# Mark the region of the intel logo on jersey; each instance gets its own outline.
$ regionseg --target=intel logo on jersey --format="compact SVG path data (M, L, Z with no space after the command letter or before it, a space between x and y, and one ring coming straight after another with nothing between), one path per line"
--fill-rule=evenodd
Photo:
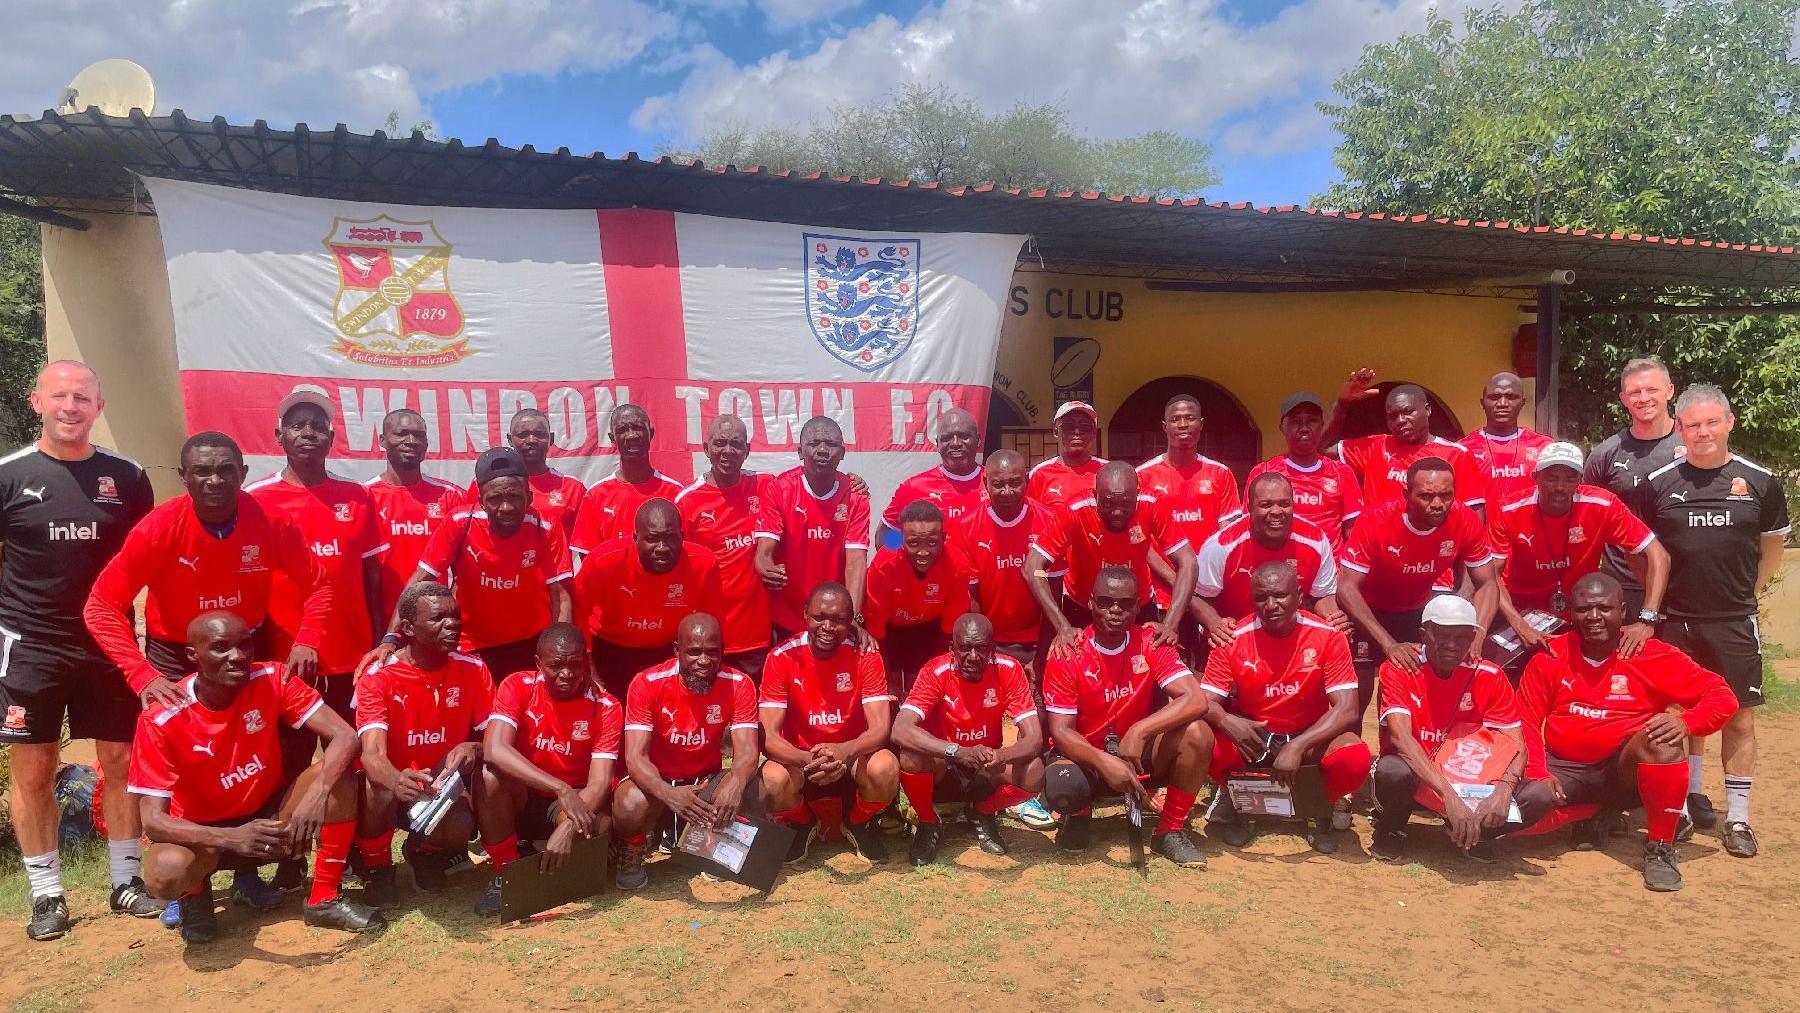
M569 743L560 742L548 736L540 735L533 739L533 747L540 751L558 754L566 756L572 755L573 749Z
M1302 685L1298 682L1289 683L1271 683L1265 687L1265 697L1270 698L1295 696L1299 694Z
M1434 574L1438 571L1437 564L1429 562L1421 563L1406 563L1401 568L1401 573L1417 575Z
M806 532L807 538L822 540L827 540L834 537L831 528L820 526L809 526Z
M447 740L447 732L442 728L434 730L412 730L407 733L407 746L418 746L444 744Z
M311 546L312 553L319 557L335 557L342 556L342 551L336 539L326 542L314 541Z
M48 534L50 542L99 540L98 521L85 523L70 522L61 524L54 523L48 524Z
M809 725L817 727L843 727L848 720L842 711L829 711L810 714L808 720Z
M243 596L240 592L235 594L206 597L202 596L197 599L197 608L202 611L233 608L243 604Z
M659 619L653 619L633 617L628 617L625 626L629 629L655 632L662 629L664 623Z
M424 521L416 521L394 520L391 524L391 533L395 536L415 536L424 537L432 534L429 527Z
M260 756L253 754L252 758L246 763L220 776L220 783L222 788L228 790L241 785L253 777L262 773L267 769L265 762L261 760Z
M755 541L754 535L742 535L740 536L729 536L724 539L723 546L727 550L738 550L751 548Z
M492 590L510 590L520 588L521 578L517 576L506 578L483 574L479 578L479 585Z
M1198 523L1205 519L1203 510L1195 509L1191 510L1175 510L1171 512L1174 520L1183 523Z
M694 748L704 746L706 742L705 734L699 731L684 733L671 731L667 740L674 746Z
M1729 527L1731 522L1729 513L1723 512L1700 511L1687 514L1688 527Z

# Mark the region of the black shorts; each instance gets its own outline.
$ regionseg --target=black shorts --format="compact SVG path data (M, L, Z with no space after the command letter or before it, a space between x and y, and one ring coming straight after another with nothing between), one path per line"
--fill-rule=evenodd
M1757 616L1729 619L1697 621L1665 619L1658 628L1658 638L1688 654L1698 664L1723 676L1734 692L1741 708L1759 707L1763 702L1763 660Z
M1561 786L1568 804L1594 803L1621 808L1631 808L1640 804L1636 790L1627 781L1621 769L1621 757L1624 745L1619 750L1598 762L1584 763L1564 759L1551 754L1546 755L1546 767Z
M282 752L284 781L291 781L311 766L320 738L304 727L294 728L284 722L279 725L278 736ZM355 680L351 674L345 673L308 682L320 695L327 708L345 720L353 728L357 727L353 702Z
M649 668L673 660L674 656L673 643L653 648L617 646L596 637L591 642L592 659L596 673L606 691L620 701L626 700L631 683L637 674Z
M1421 624L1423 608L1414 610L1396 611L1371 610L1377 622L1390 637L1402 643L1419 643L1421 636ZM1388 659L1375 639L1358 624L1352 623L1350 638L1354 663L1377 668Z
M187 648L186 644L174 641L167 641L145 636L145 656L150 665L165 677L171 680L179 680L192 672L195 666L187 659L186 652Z
M515 817L514 834L518 839L534 841L547 840L554 831L562 810L555 796L541 794L535 791L529 791L524 804Z
M226 829L241 827L253 821L265 819L274 820L279 818L285 792L278 789L252 813L219 821L203 822L203 826ZM215 871L246 871L282 861L286 856L277 855L261 858L243 855L234 852L221 850Z
M491 677L496 686L514 672L535 670L537 666L536 653L536 636L522 640L476 649L472 652L481 659L488 669Z
M762 674L770 648L763 647L742 651L725 653L723 660L725 666L740 671L751 679L752 684L759 687Z
M947 638L936 621L909 626L890 626L885 637L879 638L878 645L886 669L889 692L902 700L923 665L947 651Z
M131 742L141 704L116 666L89 643L63 644L20 636L0 628L0 744L60 742L66 713L71 738L114 742Z

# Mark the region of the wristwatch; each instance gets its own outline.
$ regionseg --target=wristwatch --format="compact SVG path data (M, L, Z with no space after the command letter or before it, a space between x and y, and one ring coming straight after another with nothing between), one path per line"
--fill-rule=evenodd
M1661 614L1655 610L1645 608L1640 610L1637 616L1637 621L1642 623L1653 624L1658 623L1663 618Z
M946 759L954 759L960 750L960 744L952 742L947 745L944 754Z

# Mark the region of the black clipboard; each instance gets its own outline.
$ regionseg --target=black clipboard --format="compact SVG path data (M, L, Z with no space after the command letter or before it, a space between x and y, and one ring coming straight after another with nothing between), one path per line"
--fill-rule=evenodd
M1250 769L1235 771L1226 777L1227 802L1239 813L1239 818L1258 820L1267 819L1324 822L1328 823L1334 810L1331 801L1326 795L1318 764L1304 764L1297 771L1291 793L1292 812L1283 814L1249 811L1237 805L1238 799L1230 790L1231 782L1255 782L1274 783L1274 776L1266 769Z
M532 855L512 862L501 873L502 897L500 920L504 924L532 917L542 912L597 895L605 889L609 870L609 835L601 834L591 838L577 838L568 863L548 874L542 873L540 856Z
M797 830L786 823L740 812L731 827L717 831L688 821L674 849L674 860L683 866L768 893L779 875Z

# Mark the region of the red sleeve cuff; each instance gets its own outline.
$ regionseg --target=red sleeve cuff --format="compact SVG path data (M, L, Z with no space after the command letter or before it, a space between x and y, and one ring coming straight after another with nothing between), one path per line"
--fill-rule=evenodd
M142 660L131 668L126 674L126 679L134 694L141 694L146 687L163 676L146 660Z
M294 646L303 646L317 651L322 638L322 630L303 628L297 631L293 641Z

